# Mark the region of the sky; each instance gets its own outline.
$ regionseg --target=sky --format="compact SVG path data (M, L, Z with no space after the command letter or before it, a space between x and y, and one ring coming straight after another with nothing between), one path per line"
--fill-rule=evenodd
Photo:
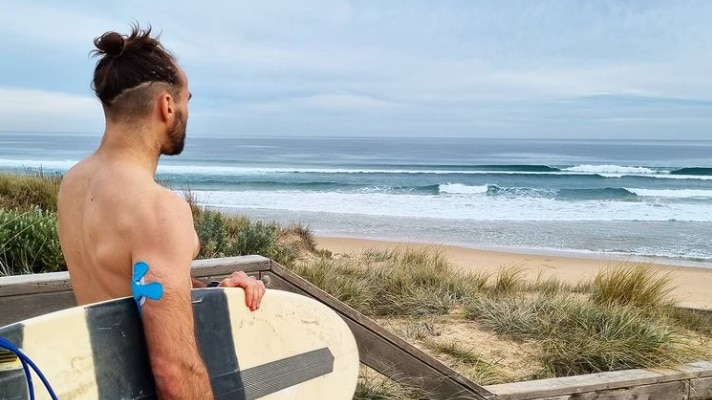
M4 132L103 132L104 114L89 85L97 59L89 57L94 38L107 31L129 32L129 23L151 24L188 74L192 96L188 135L260 137L265 136L492 137L533 138L709 139L712 127L712 0L570 0L566 1L528 0L378 0L142 1L100 2L93 0L0 0L0 135Z

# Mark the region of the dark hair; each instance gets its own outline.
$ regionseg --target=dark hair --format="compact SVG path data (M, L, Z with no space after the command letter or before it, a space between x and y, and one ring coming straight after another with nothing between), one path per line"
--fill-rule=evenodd
M107 32L93 40L96 49L92 51L92 55L101 57L95 68L92 87L106 109L116 108L119 113L127 107L118 104L113 104L116 99L126 91L147 83L166 83L177 93L177 87L181 84L175 59L161 44L157 37L151 37L151 26L142 31L137 24L133 24L131 33L127 36L114 32ZM134 98L130 108L135 112L139 109Z

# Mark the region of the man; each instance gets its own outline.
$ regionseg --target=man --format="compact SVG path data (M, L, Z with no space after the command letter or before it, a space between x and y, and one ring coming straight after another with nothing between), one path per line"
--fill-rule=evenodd
M132 31L127 37L111 31L96 39L94 54L100 57L94 73L93 87L102 104L106 121L106 128L99 148L90 156L73 167L63 179L58 200L58 227L61 246L69 271L77 303L83 304L132 295L134 265L144 263L149 267L143 279L148 283L160 283L163 291L160 298L147 300L140 306L150 360L159 398L204 399L213 398L208 375L196 345L190 288L206 286L203 282L190 278L191 261L198 253L199 241L194 229L191 210L184 199L156 183L154 178L160 155L177 155L183 150L190 96L186 74L156 38L150 37L151 29L143 30L134 25ZM236 272L219 284L225 287L243 287L246 292L246 304L253 310L258 308L265 289L261 281L249 277L243 272Z

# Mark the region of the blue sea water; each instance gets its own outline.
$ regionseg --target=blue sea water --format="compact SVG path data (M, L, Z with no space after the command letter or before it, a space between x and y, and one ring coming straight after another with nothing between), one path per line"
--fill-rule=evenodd
M309 226L316 234L405 240L417 242L458 244L471 247L543 253L562 252L630 258L650 258L710 266L712 261L712 141L588 140L400 138L283 138L189 137L183 155L162 158L157 179L177 191L190 189L201 203L258 219L283 223L298 222ZM97 148L101 136L41 133L0 134L0 170L13 171L42 168L45 173L62 172Z

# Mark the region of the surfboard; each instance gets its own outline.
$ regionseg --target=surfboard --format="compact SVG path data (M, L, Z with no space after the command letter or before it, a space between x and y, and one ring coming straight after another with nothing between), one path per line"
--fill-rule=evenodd
M353 334L338 314L326 305L305 296L273 289L266 291L259 310L252 312L244 305L244 290L236 288L212 288L192 290L196 338L211 379L216 399L252 400L305 399L351 399L356 388L359 365L358 350ZM0 328L0 336L15 344L36 364L52 386L59 399L149 399L156 398L140 317L133 298L123 298L50 313ZM20 360L0 350L0 399L28 399L27 383ZM33 376L36 399L50 399L37 376Z

